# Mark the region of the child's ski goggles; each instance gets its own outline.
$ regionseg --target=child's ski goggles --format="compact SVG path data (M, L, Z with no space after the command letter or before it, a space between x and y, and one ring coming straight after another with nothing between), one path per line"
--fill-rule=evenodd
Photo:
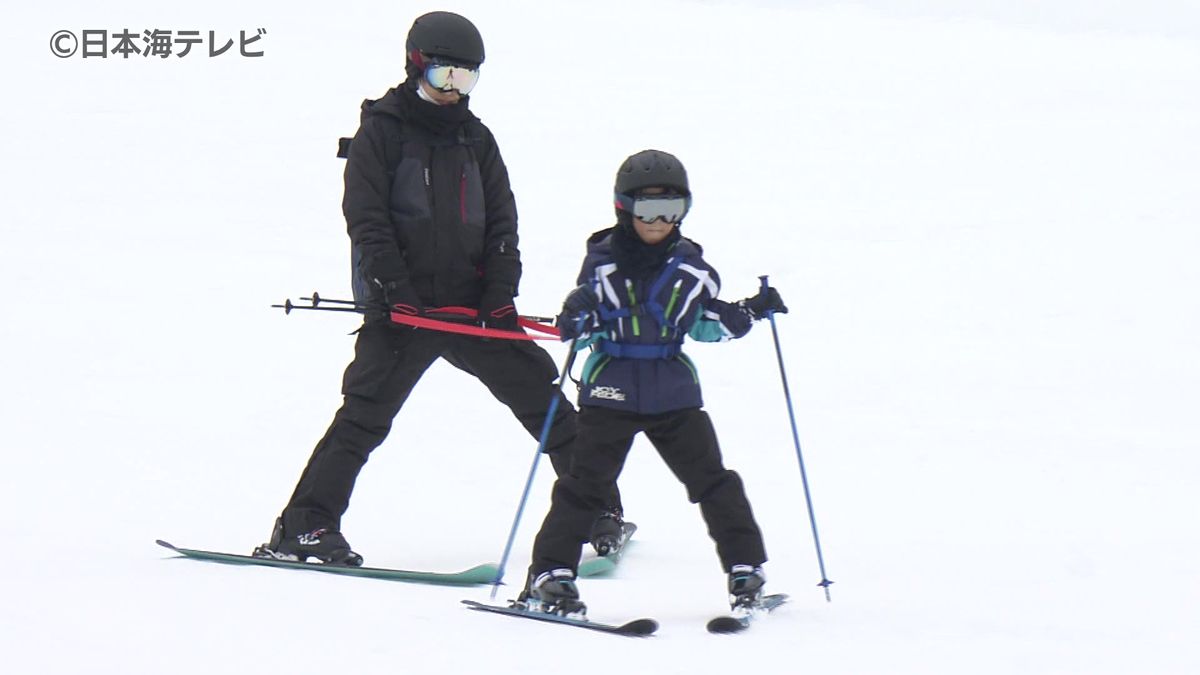
M479 80L479 69L456 63L452 63L434 59L427 66L424 73L425 80L435 89L445 92L456 91L460 94L465 96L472 90Z
M632 214L638 219L648 223L661 219L668 223L674 224L682 220L690 208L692 197L669 194L631 196L618 193L615 195L617 207Z

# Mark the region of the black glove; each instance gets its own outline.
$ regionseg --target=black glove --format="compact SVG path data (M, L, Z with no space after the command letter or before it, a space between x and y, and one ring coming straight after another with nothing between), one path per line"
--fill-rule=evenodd
M423 312L423 304L410 283L397 281L383 282L375 278L374 282L381 290L384 301L392 311L411 316L420 316Z
M399 249L392 248L378 252L368 259L366 266L366 275L379 290L379 294L386 305L394 311L415 316L420 315L423 310L423 304L408 280L408 273L404 258Z
M519 330L518 316L514 303L514 293L512 287L501 284L492 284L486 288L479 303L477 320L482 327L513 331Z
M564 340L569 340L576 337L580 334L580 319L584 318L582 323L585 327L589 322L585 319L599 308L599 300L595 293L590 285L584 283L571 291L564 301L562 312L557 319L556 323L560 331L560 337Z
M772 287L766 287L761 289L757 295L744 299L738 303L755 321L767 317L769 313L788 313L788 309L784 304L777 290Z
M577 316L581 314L593 312L597 310L599 306L599 300L590 284L584 284L577 287L570 292L564 301L563 310L565 314Z

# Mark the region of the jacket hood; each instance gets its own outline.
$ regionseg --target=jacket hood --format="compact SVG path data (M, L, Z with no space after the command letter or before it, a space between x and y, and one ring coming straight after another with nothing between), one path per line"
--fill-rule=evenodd
M615 226L592 233L589 237L586 243L586 250L589 255L594 253L599 254L605 254L611 251L611 239Z
M586 245L585 269L593 268L603 262L610 261L617 262L618 255L614 250L613 238L618 226L614 226L595 232L589 236ZM699 244L681 235L667 255L678 255L686 258L693 258L702 257L703 249ZM653 267L647 268L640 267L630 270L623 270L639 276ZM579 278L576 283L586 283L589 279Z

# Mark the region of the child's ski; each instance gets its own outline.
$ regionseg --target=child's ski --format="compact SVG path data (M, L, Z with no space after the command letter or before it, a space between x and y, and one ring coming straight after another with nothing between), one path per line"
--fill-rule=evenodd
M732 614L718 617L708 621L707 630L712 633L735 633L743 631L750 627L753 620L772 611L787 601L789 596L785 594L775 594L762 597L752 608L735 610Z
M463 599L462 603L475 610L554 623L618 635L633 637L646 637L654 633L658 627L657 621L647 618L634 620L621 625L614 625L593 622L585 619L576 619L564 617L556 614L527 610L511 606L492 605Z

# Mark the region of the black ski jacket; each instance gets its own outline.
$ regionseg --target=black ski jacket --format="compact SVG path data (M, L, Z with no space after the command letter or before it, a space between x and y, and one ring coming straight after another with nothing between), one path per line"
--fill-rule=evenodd
M467 109L466 99L457 106L438 106L419 99L407 83L376 100L363 101L360 126L347 151L343 208L352 245L354 295L357 300L382 301L379 283L409 282L427 308L455 305L477 307L485 287L496 283L516 293L521 273L515 203L506 169L491 131Z

